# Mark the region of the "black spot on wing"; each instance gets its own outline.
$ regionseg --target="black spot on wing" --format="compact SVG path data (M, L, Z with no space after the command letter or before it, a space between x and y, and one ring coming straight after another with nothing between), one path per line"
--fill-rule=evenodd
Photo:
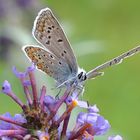
M51 58L55 58L51 55L50 56Z
M50 30L47 30L47 33L50 33Z
M56 40L59 42L63 42L63 40L61 39Z
M49 45L50 43L49 39L47 42L46 40L46 44Z
M53 28L49 27L47 28L50 30Z
M64 57L64 53L61 53L62 57Z
M48 36L48 39L51 39L51 36Z

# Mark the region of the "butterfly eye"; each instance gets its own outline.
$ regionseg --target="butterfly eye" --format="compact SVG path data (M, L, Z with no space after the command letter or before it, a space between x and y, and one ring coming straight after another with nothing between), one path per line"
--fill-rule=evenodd
M82 71L79 75L78 73L78 79L82 79L81 78L83 74L83 73Z
M83 78L84 82L87 78L86 73Z

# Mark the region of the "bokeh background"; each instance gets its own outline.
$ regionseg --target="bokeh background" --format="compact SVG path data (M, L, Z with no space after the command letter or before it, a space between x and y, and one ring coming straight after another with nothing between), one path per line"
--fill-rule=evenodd
M79 65L87 71L104 62L140 44L140 0L127 1L117 0L103 0L105 1L97 0L73 0L69 1L61 0L57 1L53 0L0 0L0 86L6 78L11 83L14 91L18 97L25 101L25 98L19 80L12 74L12 66L15 65L20 71L24 71L25 68L30 65L30 63L21 50L22 46L29 44L37 44L31 34L31 32L34 20L38 13L42 8L49 7L53 10L59 21L63 27L71 43L78 60ZM128 140L139 140L140 138L139 128L140 124L140 73L140 54L139 54L127 59L121 64L105 70L105 75L89 81L86 84L85 93L83 99L88 100L90 104L96 104L100 109L100 113L107 119L108 119L112 127L108 134L108 135L115 134L119 134ZM0 113L11 112L12 114L21 112L20 108L8 97L0 93ZM39 83L43 82L51 88L54 84L53 80L49 77L37 71L36 74ZM103 140L102 136L101 138L96 138Z

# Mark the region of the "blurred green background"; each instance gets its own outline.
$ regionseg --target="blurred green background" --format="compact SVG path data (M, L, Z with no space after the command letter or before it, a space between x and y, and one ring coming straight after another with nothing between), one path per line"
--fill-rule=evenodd
M70 0L72 1L59 0L59 2L55 0L39 0L41 1L33 0L0 0L0 86L6 78L10 82L16 95L25 101L25 98L19 80L12 74L12 66L14 65L23 72L30 63L21 50L22 46L29 44L37 44L31 34L32 27L34 20L38 13L42 8L49 7L53 10L59 21L63 27L71 43L78 60L79 65L87 71L104 62L140 44L140 0L127 1L117 0L103 0L105 1L97 0ZM103 77L99 77L94 80L91 80L86 83L85 93L83 99L88 100L90 104L96 104L100 109L100 113L107 119L108 119L112 127L108 135L115 134L119 134L128 140L140 140L139 126L140 110L139 108L140 104L140 78L139 74L140 68L140 54L138 54L126 60L121 64L105 70L105 74ZM11 112L12 114L21 112L20 108L8 97L2 94L0 96L0 113ZM50 77L46 76L40 72L36 72L38 81L47 85L49 84L49 88L53 87L54 83L50 85L53 81ZM99 138L103 140L105 138Z

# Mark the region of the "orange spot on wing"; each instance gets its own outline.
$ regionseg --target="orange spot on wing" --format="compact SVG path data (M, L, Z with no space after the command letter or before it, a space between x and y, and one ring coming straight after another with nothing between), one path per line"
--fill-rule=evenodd
M43 65L40 63L37 64L38 69L43 69Z

